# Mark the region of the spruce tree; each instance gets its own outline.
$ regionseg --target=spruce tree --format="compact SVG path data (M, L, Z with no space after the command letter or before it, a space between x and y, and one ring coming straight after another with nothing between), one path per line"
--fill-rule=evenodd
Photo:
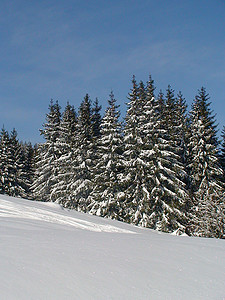
M50 201L51 197L51 193L57 177L59 169L59 165L57 163L60 156L61 155L59 145L58 147L59 130L61 115L60 110L61 108L57 102L54 104L52 99L49 106L49 112L46 116L46 123L42 126L45 128L40 130L41 134L45 139L45 143L39 145L37 154L38 156L36 163L36 167L34 183L33 182L32 188L35 198L38 200Z
M181 92L179 92L175 101L175 110L177 126L176 130L178 147L179 147L179 155L183 164L185 165L185 171L186 169L187 162L188 148L188 139L190 134L188 121L187 114L187 106L186 101L183 96Z
M165 110L166 109L165 106L165 102L164 95L161 89L160 91L157 98L157 110L160 115L160 116L164 116ZM166 124L162 124L165 123L164 120L165 118L164 117L160 120L161 126L162 127Z
M13 130L10 134L9 139L8 158L8 181L9 195L13 196L17 196L18 192L17 185L17 173L16 158L18 150L19 150L18 147L17 133L15 129L13 129Z
M166 96L164 116L165 116L165 127L171 146L174 150L173 151L178 155L180 162L185 164L187 153L188 123L186 111L187 111L187 106L184 98L183 97L180 91L175 99L174 91L169 84L167 91Z
M15 196L26 197L25 182L25 174L24 165L25 159L21 143L20 144L17 137L17 133L15 129L14 128L10 135L9 152L9 158L8 156L9 164L9 193L11 196Z
M91 170L92 166L93 148L93 129L91 119L92 121L92 115L91 102L88 94L87 93L84 99L79 108L77 128L74 146L73 151L73 155L72 172L73 176L68 186L71 196L71 205L78 210L86 212L89 203L88 198L92 189L93 189L92 185Z
M4 127L3 127L0 134L0 193L3 194L8 194L8 196L10 192L9 179L9 148L10 142L8 130L7 132Z
M17 137L17 133L15 129L9 135L7 131L3 128L1 133L0 154L0 165L1 179L0 188L1 192L15 197L26 197L27 195L26 177L25 162L25 158L22 143L20 143Z
M100 130L101 122L102 118L100 112L102 107L99 104L97 97L93 105L91 117L92 128L93 132L93 136L94 138L97 137L97 139L100 135Z
M54 183L51 194L51 201L55 201L61 204L66 207L72 207L71 200L71 193L69 189L69 184L72 180L73 176L73 172L72 168L73 162L73 153L75 145L75 138L77 127L77 118L76 113L74 108L68 102L63 113L62 119L59 128L58 147L60 154L59 158L57 159L58 171L55 183Z
M168 127L170 122L166 108L172 112L174 105L173 103L174 99L171 95L171 89L167 95L167 102L165 103L163 98L163 94L161 92L158 100L155 100L154 95L154 88L153 81L150 77L147 87L147 91L146 104L144 108L144 118L146 121L142 129L145 137L143 149L141 153L141 157L145 168L143 184L145 184L145 191L143 204L144 218L142 216L141 225L168 232L172 232L176 230L179 232L184 232L184 196L187 195L184 184L177 174L184 172L182 164L179 162L179 158L171 141L172 139L169 133L172 132L173 128Z
M90 204L89 208L91 213L110 218L121 220L122 218L122 209L120 201L121 195L121 188L120 184L122 161L122 147L121 124L119 120L120 114L118 110L119 106L117 104L112 91L108 103L109 105L102 120L100 135L97 146L97 159L93 171L93 185L94 183L93 191L90 196Z
M189 159L190 159L189 165L191 177L192 206L190 210L189 230L191 234L199 236L214 237L222 237L224 233L224 190L222 182L220 181L222 170L219 164L218 151L218 144L216 127L214 117L210 108L209 96L206 92L205 88L201 88L193 103L191 113L191 134L189 146L190 155Z
M221 137L222 137L221 149L220 158L220 164L221 166L223 171L222 178L223 183L225 184L225 125L223 128Z
M139 204L139 208L136 212L135 217L136 223L142 226L147 227L151 226L149 218L151 211L150 202L151 204L152 179L151 180L152 175L154 176L151 171L152 167L153 140L154 131L158 123L158 117L157 108L154 96L154 92L155 88L154 83L150 75L147 83L147 87L143 89L142 81L139 86L141 90L141 94L139 90L142 100L141 102L142 106L142 113L140 117L139 126L141 139L139 160L142 166L142 183L141 181L142 198Z
M132 84L133 86L129 94L128 99L129 101L125 121L126 121L124 129L124 156L125 160L124 169L124 180L123 178L125 196L124 207L125 220L134 224L138 224L139 220L138 218L142 204L143 195L142 182L144 178L143 167L143 162L140 157L141 148L143 144L142 137L142 133L140 129L140 124L143 119L142 115L143 111L142 109L145 102L145 100L142 96L143 94L141 91L143 88L143 83L140 84L140 91L137 83L135 77L133 76Z
M165 113L164 111L165 122L167 125L167 134L170 140L172 145L176 147L177 146L177 139L176 141L177 136L176 135L177 131L177 127L178 125L176 121L176 116L175 112L176 110L176 106L174 92L170 85L169 85L166 91L167 92L165 98Z
M23 163L22 166L21 174L23 187L25 193L25 197L28 199L33 199L33 197L31 187L33 182L35 169L34 170L35 158L35 146L34 148L30 142L28 143L21 143L21 159Z

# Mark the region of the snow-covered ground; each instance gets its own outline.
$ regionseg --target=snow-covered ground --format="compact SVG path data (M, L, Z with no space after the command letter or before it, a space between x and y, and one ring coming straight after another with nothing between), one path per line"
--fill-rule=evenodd
M225 240L181 237L160 233L147 229L143 229L122 223L63 209L58 204L36 202L0 195L0 300L21 299L55 299L86 299L118 299L167 299L176 300L225 299Z

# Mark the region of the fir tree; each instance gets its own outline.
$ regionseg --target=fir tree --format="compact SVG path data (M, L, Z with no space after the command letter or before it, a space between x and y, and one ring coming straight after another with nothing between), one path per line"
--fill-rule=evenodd
M167 125L167 134L168 136L171 140L171 144L173 144L176 148L177 144L176 135L177 127L176 116L175 111L176 113L176 108L174 92L170 85L169 85L166 91L167 91L166 95L164 116L165 118L165 122Z
M7 131L3 128L1 133L0 154L0 162L1 182L0 186L1 192L10 195L10 196L25 197L27 196L26 182L25 177L26 177L25 162L25 158L22 144L18 141L17 137L17 133L14 128L10 135L9 135Z
M97 139L100 135L100 130L101 120L102 118L100 112L102 107L100 106L97 97L96 99L93 106L92 111L91 120L93 133L93 137L97 137Z
M18 150L18 146L17 133L15 129L13 129L13 130L10 134L9 138L8 157L8 183L9 195L13 196L17 196L18 192L17 187L17 174L16 158Z
M73 158L72 169L73 177L68 187L70 191L71 195L71 205L78 210L83 211L87 211L88 204L88 198L92 189L92 181L91 174L93 151L93 137L92 116L91 103L88 93L84 99L79 108L77 128L74 147L73 152Z
M127 112L125 120L126 122L124 130L124 155L125 159L124 172L124 180L123 178L125 196L124 209L125 219L127 222L131 222L138 225L138 218L139 212L141 208L141 202L143 197L142 182L144 178L143 167L143 163L140 157L141 148L143 144L142 137L142 133L140 129L140 124L143 119L142 115L143 111L142 109L145 102L144 98L139 96L144 94L139 89L134 76L132 82L133 87L128 97L129 100ZM140 89L144 90L142 83Z
M162 93L160 93L159 100L156 101L154 97L154 86L151 77L147 86L147 93L146 104L144 108L144 118L146 121L142 129L145 137L144 143L144 147L141 153L141 157L145 168L145 183L143 179L145 186L145 191L143 204L144 210L144 219L142 216L141 225L168 232L177 231L184 231L184 225L182 224L184 219L184 194L186 196L185 185L176 174L183 173L183 168L179 161L176 153L171 145L171 141L169 133L173 131L171 127L166 130L166 121L169 126L169 119L166 111ZM173 107L173 98L170 104L169 101L170 93L168 94L166 104L168 108Z
M4 128L4 126L1 131L0 138L0 193L3 194L8 194L10 193L9 178L9 146L10 142L8 130L7 132Z
M49 106L49 112L46 116L46 123L43 125L44 129L40 130L41 134L45 139L45 143L38 146L38 151L37 153L38 157L36 163L35 179L32 188L34 195L36 199L41 200L50 201L50 196L58 174L59 167L57 163L60 156L60 149L57 143L59 136L59 129L61 117L60 108L58 101L54 104L52 99Z
M147 87L143 91L142 81L140 84L141 92L142 113L140 117L139 127L140 131L141 140L140 149L139 161L142 167L142 183L141 181L142 198L138 205L138 209L135 214L135 222L140 225L146 227L150 227L149 217L151 210L150 204L151 202L151 189L152 191L151 178L152 174L151 171L152 161L153 141L154 131L157 125L158 120L158 116L156 103L154 97L154 92L155 88L154 83L150 75L147 83Z
M188 148L187 143L188 145L188 139L190 134L189 129L187 114L187 105L185 100L181 92L179 92L175 101L175 110L177 126L176 131L178 147L179 147L179 155L183 164L185 165L185 170L186 168L187 162Z
M25 197L29 199L33 199L31 188L33 181L34 175L35 169L34 171L35 157L35 147L33 147L31 143L21 143L21 159L23 162L22 166L23 165L21 173L23 188L25 193Z
M191 118L191 136L189 145L190 157L190 163L189 163L191 178L191 189L193 197L192 199L193 203L190 212L190 221L189 230L192 234L200 236L217 237L221 237L224 233L224 224L221 223L224 218L224 191L223 186L219 179L221 177L222 171L219 165L218 154L218 143L216 133L215 116L213 116L209 106L210 106L209 97L204 88L201 88L192 105Z
M71 207L71 193L69 190L68 186L71 181L73 177L72 164L73 166L73 151L75 144L75 138L77 127L77 118L76 113L74 107L67 103L62 118L59 128L59 133L58 142L57 142L60 154L60 156L57 160L57 164L59 169L55 183L52 189L51 196L51 200L61 204L66 207Z
M165 105L164 95L161 89L160 91L157 98L157 110L160 115L160 116L164 116L165 110L165 108L166 110ZM163 125L163 121L165 123L164 120L162 119L160 120L161 126L162 127L164 126L162 125L166 126L165 125L164 123Z
M12 196L18 196L25 197L26 195L24 184L25 176L24 168L24 164L25 156L24 158L22 147L17 138L17 133L15 129L14 128L10 135L9 148L9 154L8 158L9 164L9 194Z
M108 217L114 219L122 219L122 214L120 201L121 195L121 189L120 184L122 161L122 147L121 124L119 120L120 114L118 110L119 106L116 105L116 101L112 91L108 102L109 106L106 111L101 124L101 135L97 146L97 159L93 171L93 180L94 186L93 191L90 196L91 200L90 208L90 212L104 217Z
M222 142L221 147L220 160L220 164L222 168L223 172L222 176L222 180L224 183L225 185L225 127L224 125L222 132Z

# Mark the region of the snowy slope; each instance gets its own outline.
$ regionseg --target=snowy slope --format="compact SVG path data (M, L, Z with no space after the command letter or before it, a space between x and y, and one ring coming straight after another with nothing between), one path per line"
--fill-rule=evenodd
M44 203L36 202L4 196L0 196L0 299L6 300L15 299L86 299L171 299L175 300L196 299L225 299L225 240L182 237L173 236L135 227L127 224L62 209L59 205L51 203Z

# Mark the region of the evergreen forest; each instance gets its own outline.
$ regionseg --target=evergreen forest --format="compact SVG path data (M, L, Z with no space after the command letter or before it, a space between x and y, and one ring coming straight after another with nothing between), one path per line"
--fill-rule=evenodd
M57 202L66 208L88 213L178 235L185 233L190 236L225 238L225 125L219 139L215 116L212 110L209 96L204 86L199 90L189 110L181 91L177 95L169 85L166 91L155 95L155 88L153 79L150 75L147 83L139 82L133 77L124 120L120 117L120 109L112 91L109 96L107 108L103 115L97 98L93 103L87 93L77 110L68 102L63 112L58 102L51 100L40 134L44 137L44 142L36 145L19 141L15 128L10 134L3 126L0 135L0 193L32 200Z

